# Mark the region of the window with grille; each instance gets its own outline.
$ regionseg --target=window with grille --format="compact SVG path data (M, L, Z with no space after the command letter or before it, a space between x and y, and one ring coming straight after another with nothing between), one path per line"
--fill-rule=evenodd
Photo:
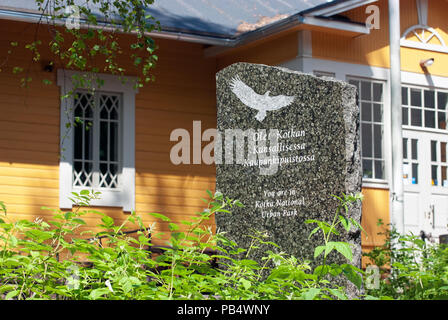
M112 189L119 188L120 161L119 156L120 142L121 98L118 94L98 92L93 95L91 93L78 91L74 97L74 116L75 122L74 127L73 182L73 186L78 187L86 187Z
M122 207L124 212L132 212L135 208L135 97L138 91L135 86L136 78L127 77L127 82L114 75L98 74L88 74L59 69L57 82L61 89L61 96L70 96L70 98L61 100L60 123L61 153L59 165L59 207L63 209L71 209L73 204L71 200L72 192L79 192L86 189L100 192L99 198L91 200L90 205L95 206ZM101 79L102 87L86 88L74 87L78 84L78 76Z
M432 129L441 129L446 130L448 99L448 92L437 90L433 90L407 86L402 86L402 122L404 126L418 127Z
M358 93L358 103L360 107L361 139L362 168L363 172L363 178L368 179L385 180L385 162L383 148L384 119L383 114L384 107L383 88L383 82L361 79L349 79L349 83L357 87Z

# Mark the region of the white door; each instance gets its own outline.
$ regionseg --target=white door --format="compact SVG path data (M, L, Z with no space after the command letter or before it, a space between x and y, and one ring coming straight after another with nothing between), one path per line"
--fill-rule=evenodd
M445 133L439 133L416 130L403 130L403 160L404 206L405 232L412 232L417 236L422 230L436 238L441 234L447 234L448 216L448 156L447 152L448 140L448 135Z

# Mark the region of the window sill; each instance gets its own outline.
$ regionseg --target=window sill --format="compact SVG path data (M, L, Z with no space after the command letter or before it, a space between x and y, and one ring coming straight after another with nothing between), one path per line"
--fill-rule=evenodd
M362 188L369 188L384 189L389 190L389 185L387 181L383 180L371 180L363 179L362 182Z
M100 192L99 199L94 199L89 202L91 206L100 207L116 207L123 208L124 211L131 211L127 208L125 208L126 204L126 194L120 189L115 190L93 190ZM82 190L90 190L89 188L85 188L73 187L72 191L78 193Z
M447 134L448 132L448 130L446 129L438 129L434 128L420 127L407 125L403 125L402 128L402 129L412 131L425 132L429 132L439 134Z

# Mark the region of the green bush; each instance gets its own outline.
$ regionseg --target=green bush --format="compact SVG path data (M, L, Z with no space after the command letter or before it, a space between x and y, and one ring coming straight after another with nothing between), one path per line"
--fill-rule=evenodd
M401 235L393 228L388 227L385 232L380 233L386 236L385 242L382 246L374 248L373 250L365 254L379 268L381 279L377 288L372 288L366 291L370 298L383 299L418 300L435 300L448 299L448 247L445 245L440 245L426 242L419 237L412 234ZM383 225L382 221L379 221L378 225Z
M91 199L99 197L98 193L83 191L79 194L74 193L73 200L77 209L69 212L55 211L53 219L47 222L40 220L31 221L23 220L10 222L6 206L0 202L0 299L83 299L255 299L347 299L346 289L332 280L342 277L347 278L360 289L362 280L362 271L351 264L352 250L348 243L333 241L332 237L339 236L336 226L341 225L348 231L359 226L356 222L344 216L352 202L360 200L357 196L343 196L332 223L315 220L306 221L317 225L310 235L322 234L323 243L316 247L315 258L323 261L316 267L312 267L310 261L301 261L285 253L274 243L265 241L262 235L251 235L251 244L248 250L241 248L222 233L215 234L202 223L216 213L229 214L233 206L243 206L239 201L229 199L218 193L210 196L207 208L191 221L183 221L186 231L162 214L154 213L150 214L168 224L171 232L167 248L155 258L146 249L151 246L150 231L146 229L140 216L132 213L123 224L117 226L111 217L87 208ZM79 238L79 228L86 224L82 217L88 212L101 215L101 232L89 235L96 239L105 236L107 244L102 246L98 242ZM260 244L269 244L273 249L265 253L261 264L249 258L251 250L256 250ZM327 256L332 252L338 253L348 262L344 264L327 264ZM124 233L130 224L139 226L140 230L133 236ZM90 267L81 261L90 261ZM62 254L68 256L63 259L59 259ZM206 249L214 251L207 255Z

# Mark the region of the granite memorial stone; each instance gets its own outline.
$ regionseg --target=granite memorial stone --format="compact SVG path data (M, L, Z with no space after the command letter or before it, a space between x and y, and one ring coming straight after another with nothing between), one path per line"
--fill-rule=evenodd
M256 231L266 234L269 240L278 244L282 250L299 258L312 260L314 249L317 245L317 237L308 239L309 233L315 226L303 223L308 219L318 219L330 222L339 202L331 196L361 192L361 176L359 132L359 111L356 101L356 88L344 82L328 78L321 78L278 67L245 63L236 63L217 73L217 127L221 143L215 145L215 156L217 175L216 190L233 199L238 199L244 204L244 208L234 208L231 214L216 214L216 224L219 229L226 232L228 237L244 247L250 243L250 236ZM361 257L360 232L355 232L342 239L354 244L354 264L359 266ZM361 217L361 205L352 207L348 215L359 222ZM257 250L250 257L257 260L263 253Z

